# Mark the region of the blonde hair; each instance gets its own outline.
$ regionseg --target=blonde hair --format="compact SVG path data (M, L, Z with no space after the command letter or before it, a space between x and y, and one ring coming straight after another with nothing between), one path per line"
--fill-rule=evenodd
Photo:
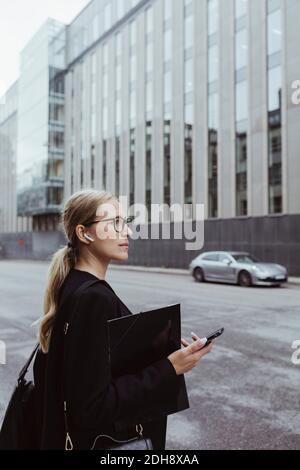
M57 250L54 254L49 268L44 299L44 315L39 328L39 341L41 349L44 353L48 353L51 334L58 306L59 294L60 289L64 281L71 269L75 266L79 251L80 242L75 231L77 225L85 223L95 217L98 206L112 199L118 200L113 194L107 191L101 191L90 189L75 192L66 202L64 209L61 215L61 222L62 228L68 240L72 243L72 247L65 246Z

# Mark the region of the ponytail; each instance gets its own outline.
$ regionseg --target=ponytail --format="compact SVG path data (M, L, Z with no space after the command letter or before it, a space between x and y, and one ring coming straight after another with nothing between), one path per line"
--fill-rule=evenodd
M74 265L74 254L72 248L65 246L57 251L53 256L51 264L49 268L46 289L44 299L44 316L40 324L39 337L40 346L44 354L48 352L51 333L58 305L60 287L61 287L65 279Z

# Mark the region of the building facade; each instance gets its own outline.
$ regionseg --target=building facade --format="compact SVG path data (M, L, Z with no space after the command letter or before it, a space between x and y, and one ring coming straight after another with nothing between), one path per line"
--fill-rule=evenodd
M200 203L205 204L205 218L227 218L300 213L300 198L298 192L300 177L300 107L292 104L292 83L300 69L300 58L296 45L300 40L296 23L300 13L300 1L286 0L152 0L134 1L105 0L91 2L68 28L65 108L65 198L82 187L105 188L119 194L129 195L131 203Z
M111 191L117 195L128 195L130 203L146 204L151 217L151 204L204 204L205 218L208 222L226 228L227 240L234 239L235 233L229 231L230 221L237 221L240 227L271 218L277 218L265 224L268 229L256 240L242 229L234 248L267 246L267 239L272 236L273 224L279 224L277 245L288 242L284 235L288 218L292 217L291 228L300 213L300 105L292 100L295 82L300 79L300 27L300 0L92 0L67 27L49 22L47 39L36 36L23 52L19 89L25 98L19 98L18 115L18 162L19 212L33 215L35 229L57 230L56 219L64 199L79 189L92 187ZM40 82L41 76L42 104L34 94ZM285 252L284 259L290 258L295 243ZM214 249L221 248L219 235L213 244ZM264 250L261 254L268 258L273 255ZM195 214L193 210L185 214L192 219ZM221 247L233 248L229 241ZM53 216L46 225L48 214ZM23 144L30 141L31 148Z
M65 66L65 26L56 21L49 19L33 37L21 52L21 59L20 74L18 82L18 124L17 147L17 192L18 212L20 216L32 218L33 230L53 230L57 229L58 214L60 210L63 197L64 133L64 75L59 73Z
M17 150L16 146L17 136L17 112L18 84L16 81L2 98L0 106L0 160L1 164L0 171L0 233L15 232L17 229L17 209L16 186L16 166Z

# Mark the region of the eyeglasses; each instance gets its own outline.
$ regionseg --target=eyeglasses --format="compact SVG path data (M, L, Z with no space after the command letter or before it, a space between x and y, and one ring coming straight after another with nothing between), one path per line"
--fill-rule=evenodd
M125 219L119 216L115 217L116 218L101 219L93 221L83 224L81 224L87 227L93 224L106 221L113 221L114 223L114 228L116 232L122 232L124 228L125 223L128 225L132 223L134 221L135 217L136 216L130 216L126 218Z

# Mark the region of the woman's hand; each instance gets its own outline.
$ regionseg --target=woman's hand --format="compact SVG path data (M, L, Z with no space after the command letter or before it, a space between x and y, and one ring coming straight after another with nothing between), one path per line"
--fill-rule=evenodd
M168 358L172 364L176 371L177 375L183 374L189 371L198 365L198 363L203 356L210 352L214 343L214 339L208 346L203 347L206 342L206 338L201 340L196 334L192 333L193 342L190 345L185 339L181 338L182 347L178 350L169 355Z

